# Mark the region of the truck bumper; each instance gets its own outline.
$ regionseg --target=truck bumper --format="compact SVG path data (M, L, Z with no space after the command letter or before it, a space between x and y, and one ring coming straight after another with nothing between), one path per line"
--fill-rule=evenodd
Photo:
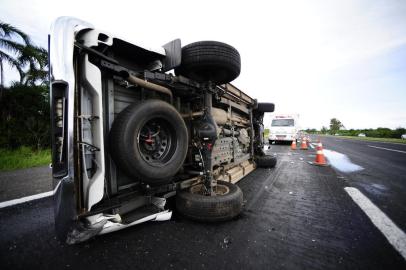
M59 239L65 242L69 234L78 224L78 209L75 191L77 190L74 180L74 162L73 158L74 144L73 138L74 122L74 94L75 82L73 60L74 45L75 35L80 31L86 29L92 29L93 26L78 19L66 17L60 17L52 26L49 41L50 79L50 87L52 142L52 152L54 195L54 212L56 233ZM54 116L59 109L59 113L58 117ZM58 109L58 100L60 106ZM59 121L61 124L55 124Z
M268 139L270 140L268 141L291 141L296 140L296 137L294 135L286 134L281 135L283 134L279 135L270 135Z

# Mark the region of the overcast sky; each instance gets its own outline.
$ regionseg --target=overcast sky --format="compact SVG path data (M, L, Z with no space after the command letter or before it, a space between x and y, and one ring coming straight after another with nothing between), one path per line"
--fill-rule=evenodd
M29 34L36 44L46 47L48 33L53 20L60 16L74 16L91 23L97 27L125 38L154 46L160 46L175 38L180 38L183 45L200 40L216 40L228 43L239 50L242 60L241 76L232 83L259 101L275 102L277 113L299 113L303 127L320 129L323 125L328 126L330 118L337 117L347 128L406 127L406 1L347 1L343 0L331 1L240 1L146 1L83 1L72 0L56 1L1 0L0 19L17 27ZM5 79L16 79L15 75L9 73ZM267 118L265 125L270 125Z

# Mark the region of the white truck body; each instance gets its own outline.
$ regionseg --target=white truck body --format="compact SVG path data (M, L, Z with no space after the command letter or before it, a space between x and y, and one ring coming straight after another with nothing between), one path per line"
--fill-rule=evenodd
M298 140L297 136L300 129L298 124L299 114L278 114L272 116L269 137L269 143L277 142L282 141L289 141Z

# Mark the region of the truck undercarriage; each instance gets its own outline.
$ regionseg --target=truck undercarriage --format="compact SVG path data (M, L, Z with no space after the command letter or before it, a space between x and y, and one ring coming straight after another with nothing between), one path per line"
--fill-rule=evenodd
M229 220L242 212L243 194L235 183L259 166L271 167L275 165L275 158L263 154L263 113L273 111L274 106L270 103L259 103L229 83L240 74L240 56L234 48L224 43L210 41L193 43L182 48L179 40L175 40L157 49L151 50L97 30L89 24L76 19L63 17L55 22L50 40L51 82L51 103L53 176L55 184L55 218L57 234L64 241L71 243L84 241L95 235L106 233L150 220L168 220L172 212L164 207L167 199L176 195L176 207L182 215L196 220L209 221Z

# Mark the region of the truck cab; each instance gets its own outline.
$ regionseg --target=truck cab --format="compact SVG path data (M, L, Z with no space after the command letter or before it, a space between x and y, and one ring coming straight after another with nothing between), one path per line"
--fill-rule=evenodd
M299 118L298 114L279 114L273 116L271 122L269 134L269 138L268 139L270 144L274 143L283 142L291 142L298 139L298 133L299 129L298 124L298 118Z

